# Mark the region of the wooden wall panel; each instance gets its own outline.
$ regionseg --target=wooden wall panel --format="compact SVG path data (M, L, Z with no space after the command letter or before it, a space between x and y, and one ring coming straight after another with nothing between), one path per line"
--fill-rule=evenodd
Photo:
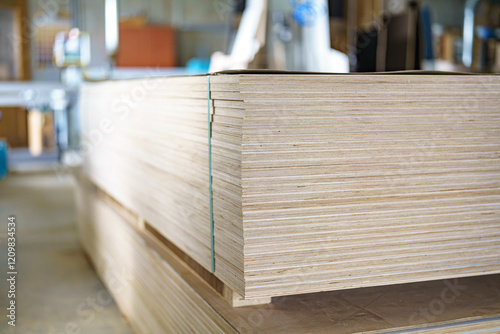
M17 107L2 107L0 110L1 114L0 121L0 137L6 138L7 142L10 147L28 147L27 124L27 110L23 108Z

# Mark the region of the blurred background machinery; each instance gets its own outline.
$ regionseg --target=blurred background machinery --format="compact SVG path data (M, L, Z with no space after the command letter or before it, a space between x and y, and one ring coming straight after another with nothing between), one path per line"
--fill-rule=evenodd
M0 136L8 149L11 165L29 161L47 165L65 163L78 161L73 154L79 150L78 89L84 80L121 79L138 77L198 74L227 69L258 69L323 72L369 72L419 69L470 72L500 72L500 0L214 0L84 0L0 0Z

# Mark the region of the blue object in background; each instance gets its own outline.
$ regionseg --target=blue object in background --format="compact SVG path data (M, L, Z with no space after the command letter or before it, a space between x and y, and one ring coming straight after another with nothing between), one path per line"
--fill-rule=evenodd
M434 60L433 42L432 27L432 17L430 9L427 6L422 8L420 12L420 16L423 34L423 38L424 60Z
M485 40L498 38L497 37L496 31L494 27L482 26L477 26L476 29L476 34L480 39Z
M5 140L4 139L0 139L0 179L6 178L8 170L7 157L7 144Z
M324 6L323 2L316 0L291 0L290 3L292 7L291 15L295 22L300 26L313 26L315 23L317 18L323 15L328 15L328 7Z
M191 73L207 73L209 70L210 63L210 59L208 58L192 58L190 59L189 59L186 65L186 70L190 72Z

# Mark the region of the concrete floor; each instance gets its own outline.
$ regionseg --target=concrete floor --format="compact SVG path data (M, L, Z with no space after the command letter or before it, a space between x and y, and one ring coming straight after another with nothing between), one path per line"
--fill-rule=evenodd
M0 314L0 333L18 333L27 334L32 333L55 334L72 333L89 334L132 333L116 306L115 302L96 303L96 298L103 295L104 287L85 257L78 240L71 177L67 175L62 177L53 171L41 174L11 174L4 180L0 180ZM12 214L17 216L17 237L16 327L9 326L6 307L8 306L7 290L7 217Z

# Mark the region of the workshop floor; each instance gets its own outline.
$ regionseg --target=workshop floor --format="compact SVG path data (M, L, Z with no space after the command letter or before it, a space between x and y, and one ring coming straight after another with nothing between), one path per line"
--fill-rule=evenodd
M57 334L70 333L91 334L132 333L113 301L109 299L106 290L86 259L78 241L71 175L58 175L55 171L40 174L34 173L12 174L0 182L0 284L0 333L30 333ZM7 290L7 219L9 215L16 215L17 235L16 327L7 325L6 308L8 304Z

